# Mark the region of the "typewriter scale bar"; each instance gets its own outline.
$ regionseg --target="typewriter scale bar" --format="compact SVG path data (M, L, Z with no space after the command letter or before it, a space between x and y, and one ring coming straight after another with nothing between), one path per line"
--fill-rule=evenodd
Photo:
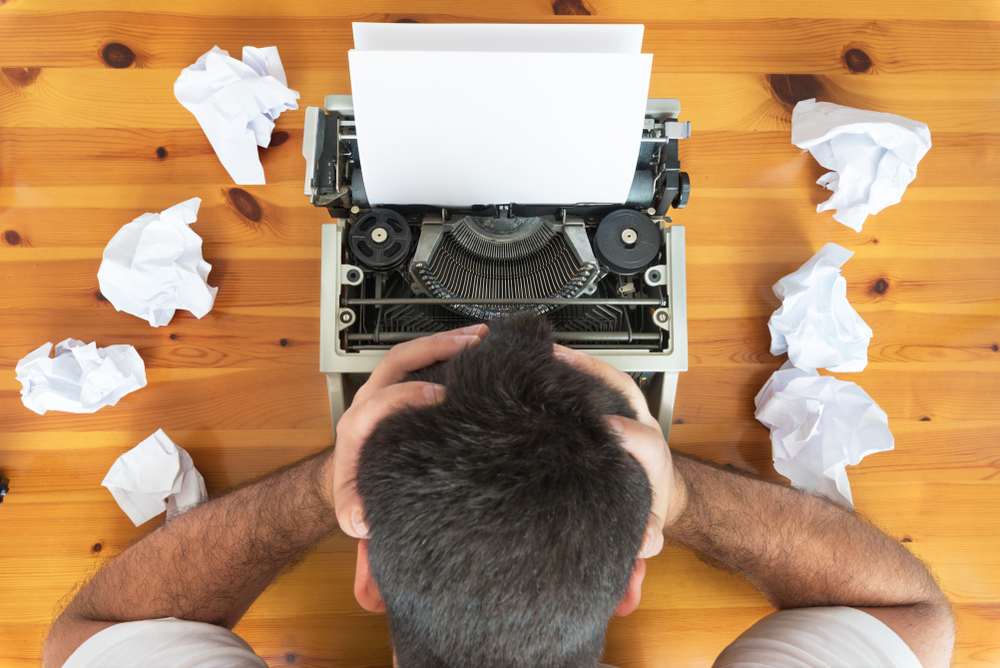
M647 343L651 345L660 343L663 337L658 334L643 332L630 333L626 332L579 332L573 333L555 332L554 337L557 341L593 343ZM408 341L438 333L439 332L389 332L387 333L369 333L361 334L351 333L347 335L348 341L357 342L373 342L377 344L393 344Z
M670 141L670 137L661 137L657 138L649 137L640 138L640 143L666 143ZM359 138L354 135L349 135L341 134L340 138L344 140L355 140ZM429 138L434 138L436 137L432 132L424 135ZM342 126L346 125L346 122L341 121Z
M446 306L461 305L477 305L481 304L518 306L525 305L541 305L564 306L571 304L581 306L597 306L608 305L667 307L666 299L617 299L613 298L605 299L593 299L583 298L563 299L556 298L548 299L507 299L485 298L463 299L435 298L357 298L345 297L341 301L344 306L350 306L373 305L378 306L401 305L424 305L433 304Z

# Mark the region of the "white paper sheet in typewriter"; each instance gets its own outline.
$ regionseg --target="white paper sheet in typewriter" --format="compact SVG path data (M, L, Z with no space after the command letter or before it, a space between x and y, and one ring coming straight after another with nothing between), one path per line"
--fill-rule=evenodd
M445 206L516 203L527 204L624 203L634 175L648 92L652 55L637 53L560 53L475 51L354 51L349 52L355 120L366 190L371 204L425 204Z
M353 23L354 50L365 51L552 52L557 53L641 53L644 25L578 25L556 24L417 24L395 23Z

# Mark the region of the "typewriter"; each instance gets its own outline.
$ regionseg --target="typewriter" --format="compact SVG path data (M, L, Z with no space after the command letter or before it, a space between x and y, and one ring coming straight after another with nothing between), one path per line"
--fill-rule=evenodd
M304 193L315 207L325 207L334 221L322 226L321 344L320 369L327 377L331 416L335 424L378 361L393 344L531 309L551 320L558 342L599 358L630 374L643 391L653 414L668 437L679 372L687 370L687 336L684 227L671 224L670 208L684 209L690 193L689 175L679 170L678 141L690 136L690 123L677 121L681 105L674 99L648 99L635 176L627 200L614 205L577 203L553 205L486 204L460 209L425 206L370 206L365 192L363 158L359 155L351 96L330 95L320 107L306 108L303 147L306 169Z

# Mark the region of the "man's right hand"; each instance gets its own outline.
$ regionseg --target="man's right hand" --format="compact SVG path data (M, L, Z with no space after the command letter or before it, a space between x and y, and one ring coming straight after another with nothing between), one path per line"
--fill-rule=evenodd
M351 406L336 424L336 438L333 457L329 460L326 476L328 480L332 479L330 503L335 509L340 528L348 535L363 539L367 534L362 502L356 488L357 465L361 448L379 421L402 406L430 405L443 399L444 387L432 383L420 382L402 382L411 373L451 358L460 352L479 343L488 331L487 325L481 324L413 340L395 346L379 361L368 380L357 392Z
M660 552L664 542L663 529L674 522L686 505L686 485L674 466L671 452L657 420L652 417L642 392L630 377L607 363L561 345L554 345L554 354L557 358L592 376L599 378L624 395L636 412L637 421L617 416L606 416L607 423L612 432L620 435L621 445L644 467L653 489L653 503L646 536L638 557L645 558L654 556Z

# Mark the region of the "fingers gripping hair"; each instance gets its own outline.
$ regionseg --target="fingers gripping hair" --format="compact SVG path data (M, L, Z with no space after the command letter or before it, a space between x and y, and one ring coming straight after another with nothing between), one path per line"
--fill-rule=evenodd
M644 469L616 443L601 415L636 416L627 399L601 381L551 357L552 337L546 320L529 313L491 324L488 336L473 349L410 377L442 384L448 389L441 405L401 410L380 422L361 451L357 479L369 529L369 567L385 601L396 652L401 666L561 666L594 664L600 656L607 623L627 587L643 537L652 495Z

